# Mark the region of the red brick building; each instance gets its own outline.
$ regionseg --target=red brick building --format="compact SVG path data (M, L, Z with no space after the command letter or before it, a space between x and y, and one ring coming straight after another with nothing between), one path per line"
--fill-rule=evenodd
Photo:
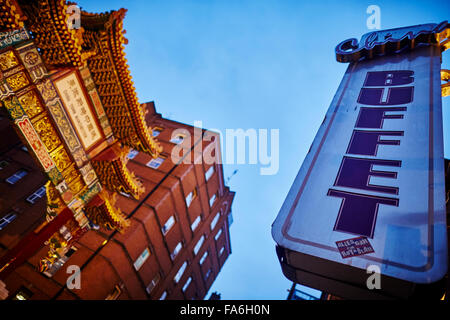
M146 103L146 123L153 128L153 135L163 147L163 151L156 159L145 153L130 151L127 167L135 174L145 187L145 192L138 200L124 193L118 197L116 205L132 224L123 233L94 228L83 235L50 271L39 272L39 259L49 250L45 246L26 262L11 273L4 281L10 294L8 298L45 299L203 299L220 271L231 252L229 227L232 221L231 206L235 194L224 185L222 165L217 162L209 165L203 160L205 154L214 155L220 160L220 148L218 135L209 131L196 129L200 133L195 136L194 127L163 118L155 110L153 103ZM0 109L0 257L13 247L28 233L38 229L45 220L46 200L42 187L47 180L12 128L6 112ZM80 267L80 288L69 288L66 280L73 274L68 267L74 265ZM171 155L173 148L183 145L185 156L174 163ZM171 134L178 129L185 129L185 135Z

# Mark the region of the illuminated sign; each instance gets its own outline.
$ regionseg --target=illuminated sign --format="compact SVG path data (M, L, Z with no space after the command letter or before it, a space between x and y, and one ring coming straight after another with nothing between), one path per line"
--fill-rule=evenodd
M85 149L89 149L102 139L101 132L97 124L93 113L87 101L75 72L73 72L54 81L55 85L59 92L66 110L71 120L79 138Z
M294 281L298 280L294 272L312 273L325 278L365 287L362 276L370 265L379 266L382 276L400 280L403 284L430 283L440 280L447 271L447 247L442 123L440 73L441 49L430 40L430 44L399 53L358 60L364 55L354 52L359 58L350 63L335 97L282 207L272 227L272 232L285 273ZM407 39L422 32L410 32L410 28L380 31L378 35L371 35L372 40L383 34L404 34ZM342 60L342 43L336 48L337 58ZM428 25L428 30L443 30L441 25ZM373 49L384 44L375 43Z

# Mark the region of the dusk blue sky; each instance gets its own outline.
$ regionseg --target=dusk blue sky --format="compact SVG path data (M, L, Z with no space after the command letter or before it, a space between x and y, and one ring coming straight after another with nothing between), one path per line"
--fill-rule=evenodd
M271 226L285 198L331 102L348 65L336 62L334 48L339 42L352 37L359 38L369 31L366 26L368 15L365 11L370 4L378 5L381 10L381 28L385 29L426 23L437 23L450 18L450 1L244 1L187 1L97 1L77 1L83 9L90 12L102 12L123 7L129 10L123 22L129 43L126 47L127 58L140 102L155 101L157 111L167 118L193 125L196 120L203 121L203 128L217 128L224 133L226 129L280 129L280 166L277 175L261 176L259 165L224 165L224 176L229 177L236 168L240 171L229 180L229 187L237 193L232 207L234 220L231 230L232 252L207 296L214 291L221 293L223 299L286 299L291 283L283 276L275 252L275 243L271 236ZM443 98L445 157L450 158L450 98ZM443 68L450 69L450 53L443 53Z

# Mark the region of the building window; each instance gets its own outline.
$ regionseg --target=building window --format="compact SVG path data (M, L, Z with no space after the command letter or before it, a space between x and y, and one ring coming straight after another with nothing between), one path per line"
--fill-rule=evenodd
M198 255L197 254L201 248L204 242L205 238L205 237L203 234L196 244L194 248L194 255Z
M209 200L210 207L213 207L213 205L216 200L216 194L214 194Z
M162 157L158 157L154 159L152 159L145 165L151 168L155 169L159 168L162 163L163 163L165 159Z
M217 241L220 237L222 233L222 229L219 229L218 233L215 235L215 241Z
M175 223L175 219L174 216L170 216L162 228L162 231L163 235L166 235Z
M12 300L28 300L33 294L34 293L30 290L22 286L21 286L19 290L17 292L13 297Z
M214 172L214 165L213 165L206 171L205 176L207 182L210 179Z
M32 204L33 204L38 200L42 198L46 193L46 188L45 186L41 186L40 188L31 195L28 197L27 197L26 201Z
M182 290L184 292L187 290L192 281L192 277L189 277L183 287Z
M209 269L206 274L205 276L205 280L209 280L208 279L210 276L212 272L212 269Z
M128 154L128 156L127 154L128 159L134 159L138 154L140 152L133 149L131 149Z
M212 221L210 226L211 230L213 230L217 224L220 217L220 212L218 212Z
M188 194L188 196L186 196L186 203L187 207L189 207L193 200L196 198L197 194L197 189L195 188L194 187L193 191Z
M10 184L14 184L20 180L21 179L29 173L26 170L22 169L21 169L8 178L5 180Z
M9 213L0 219L0 230L4 229L7 225L16 219L17 217L16 213L12 212Z
M175 283L178 283L183 275L185 270L187 266L187 261L185 261L178 271L174 278Z
M158 272L147 287L146 290L149 295L151 292L156 286L160 280L160 276L159 272Z
M173 261L175 258L181 250L183 245L182 244L180 241L174 249L170 256Z
M225 247L222 247L219 252L219 256L221 256L225 250Z
M176 134L176 135L171 137L173 138L169 141L175 144L179 144L183 142L185 137L185 135L181 134Z
M160 127L156 127L152 129L152 136L155 137L159 136L159 135L163 130L164 129Z
M201 215L197 216L197 217L191 225L191 230L193 231L197 228L201 221Z
M1 170L7 166L8 166L9 163L7 161L3 160L4 161L0 161L0 170Z
M233 223L233 216L231 210L228 215L228 224L230 227Z
M164 291L160 297L159 300L165 300L167 296L167 291Z
M208 251L204 251L206 252L204 253L199 261L200 265L202 265L208 256Z
M134 267L136 271L138 271L149 257L150 256L150 252L148 248L145 248L144 250L134 263Z

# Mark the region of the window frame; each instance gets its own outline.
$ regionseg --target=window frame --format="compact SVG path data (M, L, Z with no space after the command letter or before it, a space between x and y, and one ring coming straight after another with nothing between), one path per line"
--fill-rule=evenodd
M204 261L205 262L209 255L209 250L206 250L200 259L199 262L200 265L203 265Z
M11 185L13 185L17 183L17 182L21 180L26 176L27 176L29 172L25 169L19 169L13 174L4 180ZM13 182L12 181L13 176L15 180L16 179L18 179ZM18 177L18 175L22 174L22 173L24 174Z
M131 149L127 155L127 158L130 160L135 158L139 153L140 152L134 149Z
M204 234L199 238L199 239L195 245L193 249L193 252L195 256L199 253L204 243L206 238Z
M171 259L173 262L178 255L182 249L183 248L183 244L180 240L180 243L179 241L173 250L170 254Z
M4 216L0 218L0 231L4 229L12 222L17 219L17 213L14 211L10 211Z
M178 270L176 274L173 279L176 284L178 284L182 277L183 277L184 273L187 268L188 264L188 263L187 259L181 266Z
M158 158L153 158L149 161L146 164L146 166L152 169L158 169L164 162L166 158L161 156L156 157Z
M218 221L219 222L221 214L220 211L218 211L211 222L210 227L211 232L213 230L214 230L217 225Z
M214 237L215 241L219 241L218 240L222 234L223 233L222 228L221 228Z
M191 231L194 232L198 227L202 221L202 217L201 214L197 216L197 217L191 225Z
M197 197L198 196L197 187L193 187L195 188L185 197L185 200L187 208L189 208L192 203ZM188 202L188 197L191 197L189 201Z
M160 272L156 272L158 273L153 278L149 284L147 285L146 290L148 294L152 294L151 293L155 288L158 284L161 279L161 275ZM151 286L152 286L150 290L149 287Z
M160 135L164 129L164 128L157 126L156 126L150 130L152 130L152 137L156 137ZM154 133L157 132L157 134Z
M171 137L170 142L174 144L179 145L183 143L186 137L186 135L185 134L177 133L175 137ZM176 138L181 137L183 138L180 140Z
M26 198L26 201L31 204L35 204L38 200L43 198L46 194L46 189L45 185L44 185L39 188L32 194ZM39 194L42 193L42 195Z
M166 236L171 229L172 229L176 222L175 215L171 215L166 221L162 227L161 226L161 231L164 236ZM171 220L174 222L170 223L169 227L166 227L167 223Z
M186 281L182 288L182 291L185 292L186 292L192 282L193 278L192 280L192 276L189 276L189 277Z
M150 251L149 247L146 247L134 262L133 265L136 271L139 271L151 255L151 251ZM147 251L147 253L144 258L143 256L145 252L146 253ZM138 264L138 268L137 266Z
M217 193L215 193L210 197L209 202L210 208L212 208L215 203L217 199Z
M212 166L205 172L205 180L208 181L210 180L213 175L214 175L215 171L214 165L210 165ZM212 170L210 173L211 168Z

